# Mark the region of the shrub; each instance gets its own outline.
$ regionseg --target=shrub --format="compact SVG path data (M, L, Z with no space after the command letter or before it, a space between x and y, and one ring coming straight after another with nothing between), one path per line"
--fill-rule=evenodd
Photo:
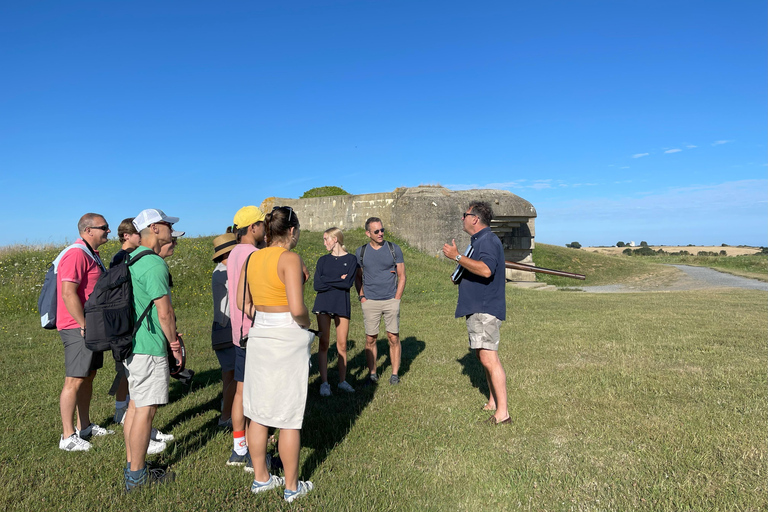
M313 188L305 192L300 198L307 198L322 197L340 195L349 195L349 193L339 187L335 186L325 186Z
M631 248L626 248L622 253L626 255L632 255L633 251Z
M625 245L626 244L622 241L620 241L616 243L616 247L624 247Z
M645 241L641 241L640 244L641 247L647 247L648 245L649 244Z
M725 250L721 250L719 253L720 256L727 256L727 251Z
M581 244L579 242L575 241L569 244L566 244L566 247L571 248L577 249L581 248Z
M656 252L652 249L646 245L632 251L633 255L647 256L651 256L656 255Z

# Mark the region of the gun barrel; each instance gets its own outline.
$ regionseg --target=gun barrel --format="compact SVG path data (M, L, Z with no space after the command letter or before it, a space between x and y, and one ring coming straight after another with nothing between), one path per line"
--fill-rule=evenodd
M508 261L505 261L505 268L538 273L542 273L581 280L585 280L585 275L558 270L544 268L526 264Z

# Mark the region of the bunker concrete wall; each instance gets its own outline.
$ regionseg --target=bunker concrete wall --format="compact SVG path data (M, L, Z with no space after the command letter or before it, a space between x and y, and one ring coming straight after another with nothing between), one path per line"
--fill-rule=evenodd
M443 244L454 239L461 252L469 244L470 238L462 229L462 215L471 201L487 201L493 207L495 218L490 227L499 237L504 247L506 260L532 264L532 251L534 247L536 210L528 201L507 191L488 189L453 191L440 187L397 188L394 192L301 199L283 198L269 198L260 205L264 211L269 211L275 205L288 205L295 209L301 220L302 228L312 231L323 231L335 225L343 230L364 227L366 219L372 216L381 218L384 226L411 245L430 255L441 256ZM506 278L517 281L535 281L535 274L529 272L506 270Z

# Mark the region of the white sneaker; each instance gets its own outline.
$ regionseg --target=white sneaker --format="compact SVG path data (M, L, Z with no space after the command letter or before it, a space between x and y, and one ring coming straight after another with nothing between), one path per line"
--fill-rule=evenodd
M155 441L150 439L147 451L147 455L157 454L165 450L167 446L165 442L159 441Z
M88 451L91 447L91 443L83 439L76 433L64 439L63 434L60 438L59 448L65 451L73 452L74 451Z
M331 396L331 389L329 383L325 382L321 384L320 389L320 396Z
M164 442L166 443L174 440L174 436L171 434L165 434L161 432L156 428L152 428L151 432L150 439L157 442Z
M87 439L92 436L97 436L95 437L110 435L115 434L114 430L105 429L97 424L92 423L85 429L81 430L75 429L76 434L78 434L82 439Z
M355 389L346 381L343 381L338 384L338 389L348 393L354 393Z
M297 491L291 491L286 488L284 491L284 500L290 503L296 499L307 494L313 490L313 485L311 481L299 481L297 487Z

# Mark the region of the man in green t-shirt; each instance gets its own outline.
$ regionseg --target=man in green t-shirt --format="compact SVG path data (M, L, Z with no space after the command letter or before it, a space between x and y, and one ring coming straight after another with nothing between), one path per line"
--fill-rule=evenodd
M162 210L148 209L142 211L132 222L141 235L141 245L129 255L131 259L146 251L151 251L156 254L145 256L130 267L133 288L134 306L138 317L151 302L155 305L140 326L133 341L133 353L124 363L128 380L130 401L125 417L124 429L127 461L125 473L125 484L127 492L148 484L173 481L176 475L172 472L148 471L145 461L152 429L152 421L159 405L168 403L169 387L169 370L166 340L170 341L171 348L177 350L175 314L171 301L168 266L159 255L161 248L180 234L172 230L179 218L166 216Z

